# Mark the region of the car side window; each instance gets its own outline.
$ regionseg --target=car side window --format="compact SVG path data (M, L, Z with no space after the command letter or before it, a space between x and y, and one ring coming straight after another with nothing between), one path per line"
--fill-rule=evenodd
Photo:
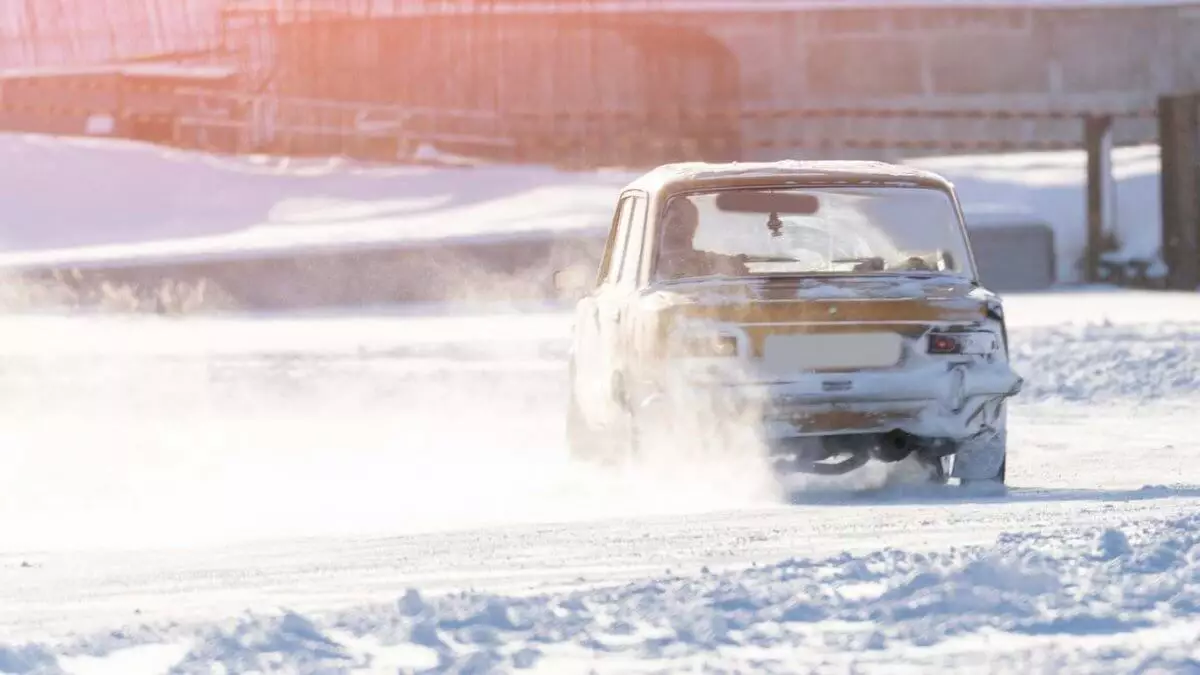
M629 234L629 215L632 209L634 197L628 195L622 197L614 212L614 217L610 230L610 235L601 265L600 275L597 281L597 287L617 281L621 267L624 262Z
M633 287L637 285L638 271L642 257L642 243L645 233L647 198L641 194L632 195L627 221L625 228L628 233L628 240L625 247L627 252L617 280L620 284Z

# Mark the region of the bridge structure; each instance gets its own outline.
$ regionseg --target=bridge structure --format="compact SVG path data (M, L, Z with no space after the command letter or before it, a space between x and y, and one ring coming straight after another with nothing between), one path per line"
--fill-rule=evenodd
M1162 98L1200 90L1200 0L371 0L26 0L0 15L0 129L123 136L216 152L339 155L391 161L419 161L429 149L511 163L549 163L567 167L640 166L683 159L866 158L895 160L917 155L1071 149L1088 151L1088 241L1084 279L1099 281L1115 208L1109 153L1114 146L1159 143Z

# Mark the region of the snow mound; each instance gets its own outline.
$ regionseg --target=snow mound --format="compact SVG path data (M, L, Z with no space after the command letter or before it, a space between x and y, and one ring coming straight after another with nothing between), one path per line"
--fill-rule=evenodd
M215 156L111 139L82 139L0 134L0 178L15 198L5 203L5 222L0 227L0 263L43 262L65 257L75 261L215 257L225 259L270 250L293 250L470 236L511 235L532 231L603 230L611 218L613 198L630 174L598 172L572 174L536 165L468 168L371 165L336 159L318 160Z
M1010 332L1014 368L1027 380L1018 401L1031 402L1053 399L1077 402L1123 399L1149 400L1200 393L1200 323L1165 322L1160 324L1123 325L1100 324L1017 330Z
M335 159L270 159L259 157L221 157L113 139L75 138L0 133L0 180L8 189L4 223L0 225L0 266L137 259L232 258L274 250L299 250L464 237L508 237L522 232L604 234L618 189L641 174L640 170L566 172L542 166L485 165L473 167L380 166ZM903 162L911 167L938 172L956 183L971 227L992 227L1018 221L1043 221L1054 230L1058 279L1078 282L1086 237L1086 153L1075 151L921 157ZM1158 146L1118 148L1113 155L1116 209L1114 227L1123 256L1156 256L1161 244Z
M951 667L990 661L993 670L1099 667L1109 670L1194 669L1200 662L1200 644L1195 639L1200 600L1200 515L1171 520L1130 521L1118 528L1001 535L994 545L927 553L893 549L821 559L797 558L769 565L684 576L666 576L624 585L522 597L465 592L430 597L410 588L394 603L312 617L290 612L246 615L214 626L142 628L134 634L117 632L55 647L40 645L0 646L0 666L15 674L70 672L61 666L86 653L90 658L117 657L140 644L173 645L181 657L170 673L253 672L351 672L381 667L448 672L489 672L542 667L552 672L659 671L703 664L708 668L770 672L832 666L874 670L893 668L901 661L924 667Z

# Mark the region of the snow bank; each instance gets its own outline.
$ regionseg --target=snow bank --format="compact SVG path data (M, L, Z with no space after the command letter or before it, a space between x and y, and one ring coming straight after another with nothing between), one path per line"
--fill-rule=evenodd
M608 225L615 190L628 179L625 174L570 174L540 167L471 168L370 166L338 160L269 160L255 157L231 158L163 149L152 145L113 140L0 135L0 179L8 196L0 239L0 265L57 260L116 260L164 256L227 257L248 250L291 250L466 236L511 235L534 231L567 231Z
M609 224L615 191L636 174L621 171L569 173L542 167L481 166L472 168L376 167L336 160L267 160L259 158L224 158L108 139L74 139L0 134L0 179L7 195L4 224L0 225L0 266L33 265L56 261L111 261L131 258L230 257L261 251L374 245L434 238L498 236L538 232L601 232ZM945 174L959 185L973 227L1033 218L1050 224L1057 238L1059 280L1076 281L1086 233L1083 152L916 158L911 164ZM1118 181L1118 230L1128 255L1155 255L1160 237L1156 147L1119 149L1113 160Z
M1167 323L1129 327L1095 325L1057 328L1017 330L1010 333L1013 367L1026 378L1025 386L1016 400L1023 404L1055 400L1094 402L1118 398L1148 401L1170 396L1200 394L1200 324Z
M1003 535L992 545L931 552L887 548L867 555L844 554L822 559L796 558L768 565L689 576L667 574L651 581L521 597L464 591L431 597L409 588L392 603L325 614L258 612L202 626L140 626L54 644L0 644L0 670L9 673L83 673L344 672L390 672L435 669L441 672L659 672L699 667L716 671L793 672L813 668L893 673L898 666L1004 672L1191 670L1200 665L1200 585L1200 515L1175 519L1126 521L1121 527Z

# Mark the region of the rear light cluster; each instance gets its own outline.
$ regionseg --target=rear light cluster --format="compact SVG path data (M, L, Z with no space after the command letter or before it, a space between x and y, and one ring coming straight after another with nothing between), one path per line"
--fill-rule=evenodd
M931 333L927 335L927 350L929 354L940 355L989 355L999 351L999 341L996 335L990 332L976 331L977 332Z
M961 354L963 350L963 344L955 335L934 333L928 336L928 353L933 354L949 355L956 354Z

